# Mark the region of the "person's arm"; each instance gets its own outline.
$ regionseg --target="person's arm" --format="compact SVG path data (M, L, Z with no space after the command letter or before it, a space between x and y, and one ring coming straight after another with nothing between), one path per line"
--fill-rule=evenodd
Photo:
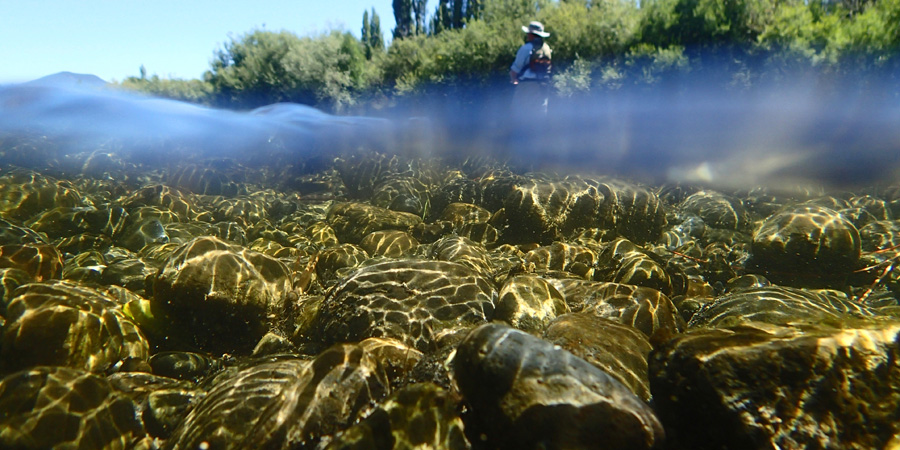
M531 45L527 44L521 46L517 52L516 57L510 68L510 80L512 84L518 84L518 76L523 73L531 55Z

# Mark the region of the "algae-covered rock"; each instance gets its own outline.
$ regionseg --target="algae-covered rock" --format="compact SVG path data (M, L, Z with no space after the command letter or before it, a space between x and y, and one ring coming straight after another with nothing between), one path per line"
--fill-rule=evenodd
M709 449L809 448L857 449L883 448L889 439L900 431L897 420L897 406L900 401L900 372L895 365L900 349L900 325L895 322L858 322L845 328L814 326L789 328L758 324L723 329L690 331L669 341L652 353L649 366L651 387L658 411L671 438L682 448Z
M651 409L632 393L630 389L603 371L555 345L523 332L498 324L486 324L472 330L458 348L451 362L453 377L472 413L470 436L483 434L484 444L491 448L516 449L563 448L571 449L592 448L617 448L638 449L661 448L664 438L662 426Z

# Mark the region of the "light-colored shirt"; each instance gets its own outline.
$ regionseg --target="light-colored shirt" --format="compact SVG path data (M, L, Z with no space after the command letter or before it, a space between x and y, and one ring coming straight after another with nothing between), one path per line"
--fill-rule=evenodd
M527 42L520 47L516 53L516 57L510 68L511 71L515 71L518 75L518 79L533 79L537 76L529 69L530 59L534 46L532 42Z

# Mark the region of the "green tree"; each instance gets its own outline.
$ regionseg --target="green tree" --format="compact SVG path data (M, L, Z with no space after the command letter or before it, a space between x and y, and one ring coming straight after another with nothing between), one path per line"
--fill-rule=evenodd
M369 18L369 12L365 10L363 17L363 25L361 31L361 40L365 49L366 59L371 60L374 54L384 52L384 41L380 24L380 18L372 7L371 21Z
M415 23L415 34L425 34L426 30L426 9L425 11L427 0L412 0L412 6L414 15Z
M141 92L155 96L199 104L210 105L213 100L214 90L210 84L200 80L164 79L155 74L148 77L146 70L142 64L139 77L128 77L119 84L122 88Z
M393 37L396 39L402 39L414 35L415 27L413 16L412 5L413 0L393 0L392 6L396 25L393 31Z
M216 53L211 69L205 77L215 90L219 105L242 108L250 108L278 102L295 102L313 105L339 112L355 102L360 93L367 88L371 75L367 68L362 44L349 33L336 31L315 37L300 38L291 33L283 31L279 33L257 30L227 44Z

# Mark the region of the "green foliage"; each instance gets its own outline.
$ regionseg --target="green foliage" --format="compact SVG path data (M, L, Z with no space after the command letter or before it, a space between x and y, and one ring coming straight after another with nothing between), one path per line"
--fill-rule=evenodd
M129 77L121 82L120 86L126 89L133 90L160 97L206 105L211 104L214 91L210 84L200 80L163 79L155 75L147 77L145 68L141 66L141 77Z
M288 32L277 33L259 30L245 35L240 40L233 40L217 53L211 71L206 73L206 79L217 93L219 104L231 107L250 108L272 103L290 101L323 106L338 111L354 103L359 92L367 87L374 72L368 70L362 44L349 34L336 31L321 36L300 38Z
M393 0L392 4L395 21L395 27L393 31L393 35L394 39L402 39L411 36L415 34L415 27L413 15L413 0Z
M399 102L439 98L446 102L471 102L506 81L509 66L523 40L522 26L532 20L541 20L552 35L546 40L553 50L555 91L563 97L630 87L674 86L689 78L730 89L744 89L761 82L785 82L807 72L834 82L858 84L885 78L900 86L900 0L640 0L640 9L633 0L439 0L430 18L425 17L425 0L394 0L395 38L385 52L379 18L373 9L364 13L360 42L348 33L338 31L302 38L288 32L253 31L234 39L218 51L204 80L166 80L145 74L124 80L121 86L175 99L244 109L281 101L299 102L338 112L377 102L380 107Z
M591 63L587 60L577 57L573 64L562 72L554 76L552 83L554 88L559 95L563 97L569 97L590 91L592 80L592 72Z
M373 7L370 21L368 11L365 11L363 17L363 25L361 31L361 41L365 49L365 54L367 59L371 60L373 55L383 53L385 45L380 23L380 19Z
M677 45L688 47L703 47L707 50L728 46L751 46L770 20L774 9L774 0L645 0L641 7L644 11L640 25L640 38L642 42L662 47Z

